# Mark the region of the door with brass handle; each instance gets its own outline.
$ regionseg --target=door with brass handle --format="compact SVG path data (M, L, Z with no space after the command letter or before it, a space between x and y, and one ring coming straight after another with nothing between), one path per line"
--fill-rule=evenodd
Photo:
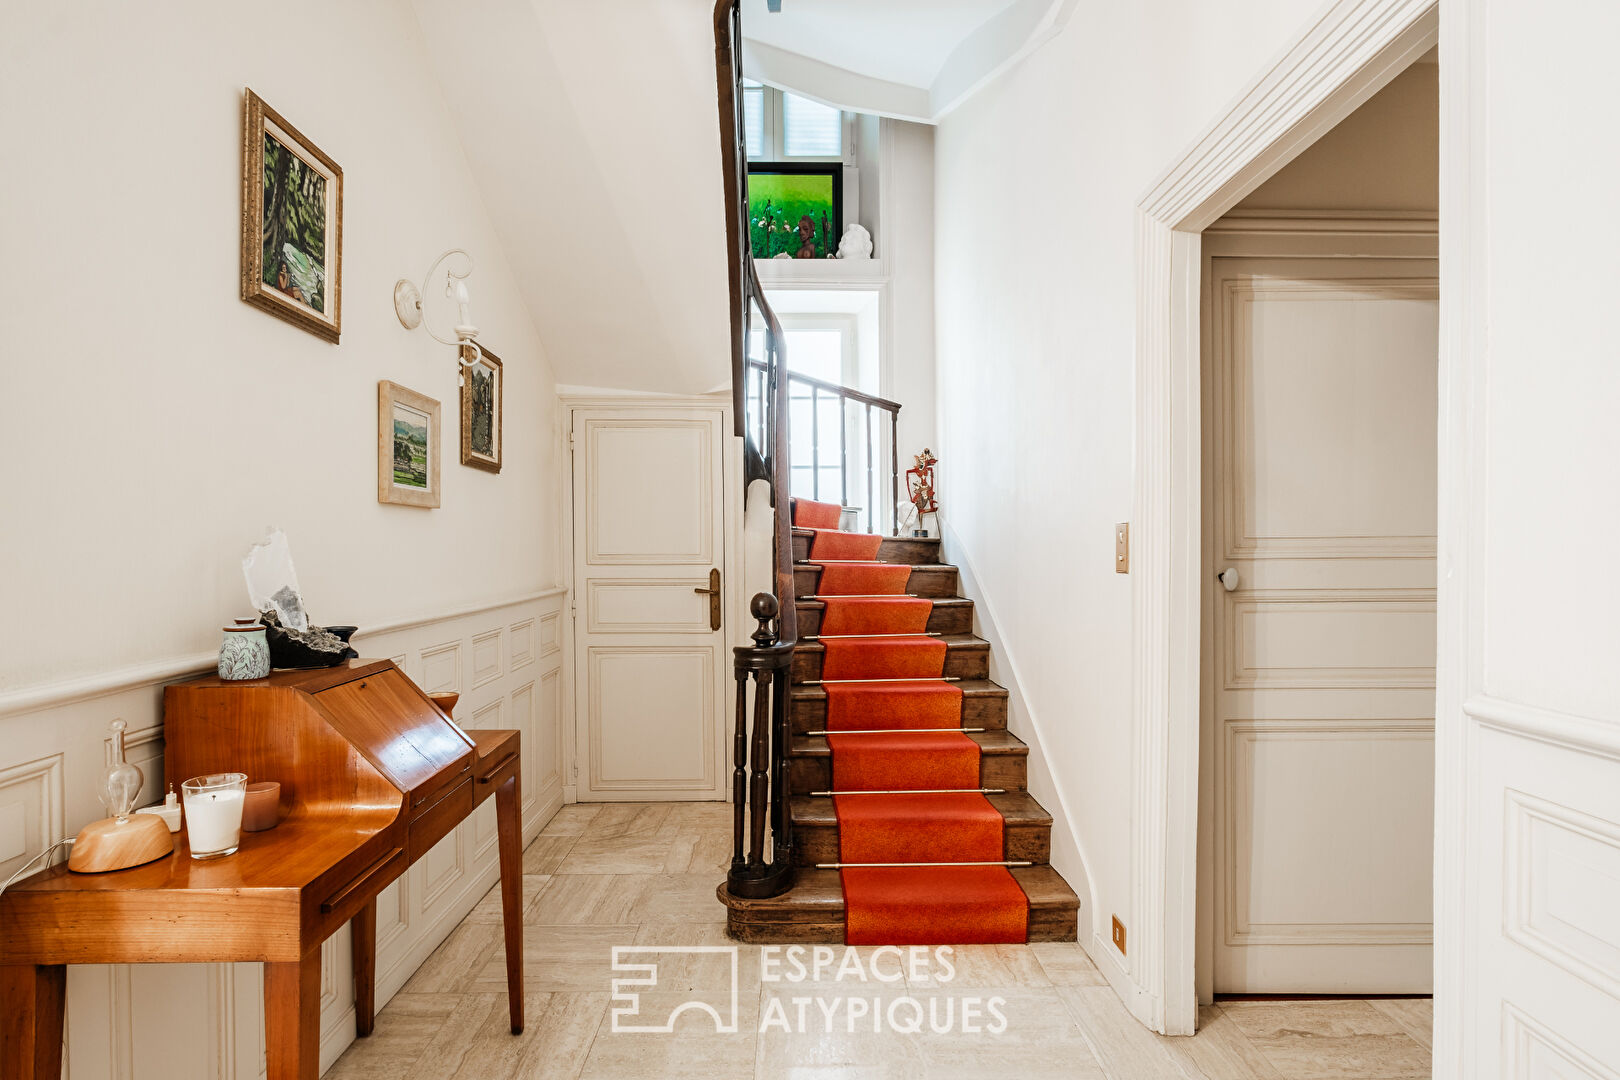
M721 629L722 621L722 603L721 572L717 569L711 569L709 576L709 584L707 588L695 588L693 593L709 596L709 607L710 627L711 631L717 631Z

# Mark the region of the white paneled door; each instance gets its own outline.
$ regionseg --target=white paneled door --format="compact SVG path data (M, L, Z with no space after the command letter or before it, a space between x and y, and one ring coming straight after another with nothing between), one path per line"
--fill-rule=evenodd
M1425 993L1431 985L1434 720L1438 268L1431 259L1216 258L1210 260L1206 385L1209 603L1208 703L1211 709L1214 991L1221 993Z
M722 715L730 669L722 618L726 606L707 590L718 588L725 565L725 509L723 474L726 416L720 408L577 408L572 411L575 693L580 800L724 799Z

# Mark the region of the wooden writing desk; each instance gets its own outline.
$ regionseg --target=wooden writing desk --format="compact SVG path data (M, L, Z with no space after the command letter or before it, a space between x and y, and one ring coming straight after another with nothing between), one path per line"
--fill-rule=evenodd
M390 661L359 661L325 669L278 672L263 680L226 683L212 676L169 687L165 694L166 772L171 781L227 770L281 783L284 820L272 831L243 834L237 854L212 861L192 860L183 831L172 854L147 865L103 874L76 875L60 865L22 880L0 894L0 1075L7 1080L56 1080L60 1077L66 964L264 961L268 1080L316 1080L319 1068L320 945L344 922L352 920L358 1034L370 1034L374 1017L376 896L492 794L496 801L511 1024L514 1034L522 1030L520 747L518 731L462 731Z

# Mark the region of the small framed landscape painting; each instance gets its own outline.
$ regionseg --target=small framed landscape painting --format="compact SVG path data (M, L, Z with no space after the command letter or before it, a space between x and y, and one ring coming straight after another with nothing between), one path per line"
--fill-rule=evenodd
M480 345L477 350L465 345L461 347L463 360L471 361L476 354L478 360L463 369L460 400L461 464L499 473L502 466L502 448L504 371L502 360Z
M757 259L769 259L785 255L795 258L834 258L842 232L843 165L834 163L749 163L748 172L749 229L752 254Z
M378 383L378 502L430 508L440 507L440 402L385 380Z
M332 342L339 341L341 322L342 169L249 89L244 91L242 248L241 253L241 299Z

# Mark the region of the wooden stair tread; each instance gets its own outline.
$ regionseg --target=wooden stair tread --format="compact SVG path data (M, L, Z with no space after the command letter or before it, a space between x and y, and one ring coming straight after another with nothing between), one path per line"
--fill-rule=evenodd
M1009 828L1050 828L1053 818L1027 791L1009 791L984 796L1002 815ZM825 796L793 795L790 799L790 812L794 828L837 828L837 816L832 797ZM870 796L877 799L885 796Z
M958 568L948 564L910 564L912 572L907 590L909 594L935 599L956 597ZM815 594L822 569L818 564L798 561L795 565L795 593L797 597L809 597Z
M969 738L979 745L982 754L986 756L1028 756L1028 746L1015 736L1004 730L999 729L990 731L966 733ZM830 757L831 750L824 736L794 735L791 740L789 756Z
M1005 699L1009 697L1009 690L987 679L966 679L954 684L963 691L964 697L997 698ZM818 702L826 700L825 688L820 685L795 684L790 691L792 699L796 701ZM804 648L810 644L805 643Z
M884 536L877 557L878 561L919 565L938 564L940 557L940 539L935 537ZM793 532L793 546L795 561L801 561L808 556L815 530L795 528Z
M973 650L988 650L989 642L970 633L942 635L934 640L944 641L948 649ZM811 653L821 653L825 651L823 646L819 640L798 642L795 646L796 652Z
M958 595L948 597L929 597L934 603L935 609L946 608L972 608L974 602L970 599ZM825 610L825 604L822 600L799 599L795 601L801 611L812 610Z
M761 899L732 898L722 881L716 893L728 909L728 933L739 940L764 943L789 942L841 944L844 939L845 908L839 871L810 868L798 869L793 887L779 896ZM1049 864L1008 870L1029 898L1029 941L1076 941L1079 899L1068 884Z

